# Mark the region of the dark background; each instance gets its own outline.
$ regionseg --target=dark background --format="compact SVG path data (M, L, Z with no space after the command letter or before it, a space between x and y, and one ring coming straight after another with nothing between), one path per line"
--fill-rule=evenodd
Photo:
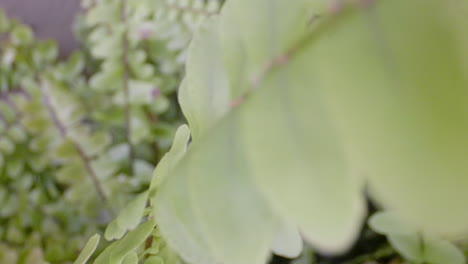
M57 41L60 47L60 52L62 56L65 56L78 47L78 43L75 39L72 28L75 16L80 10L80 0L0 0L0 8L3 8L8 16L14 17L31 26L37 37L41 39L53 39Z

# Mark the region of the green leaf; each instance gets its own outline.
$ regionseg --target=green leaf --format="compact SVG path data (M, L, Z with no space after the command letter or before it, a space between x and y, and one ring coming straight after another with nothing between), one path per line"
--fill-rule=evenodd
M198 31L193 40L188 51L187 66L187 74L179 90L179 101L183 111L189 123L194 140L198 140L202 135L230 109L230 100L229 88L225 71L223 65L219 36L219 24L218 19L212 18L203 24Z
M121 90L123 87L122 77L124 73L124 69L122 65L116 62L113 62L111 67L105 68L100 72L93 75L90 80L90 87L96 90L101 91L112 91Z
M78 153L75 147L73 142L71 140L66 139L60 141L62 142L58 142L54 149L54 153L53 154L54 158L59 159L69 159L74 157L79 154Z
M146 240L146 238L150 235L154 228L155 224L153 221L147 221L139 226L135 229L129 232L120 240L118 240L105 249L99 256L93 264L108 264L121 263L126 256L133 251Z
M331 118L331 114L321 98L320 91L312 84L316 81L310 74L308 66L312 58L304 54L293 59L284 67L272 73L242 105L238 107L239 111L228 117L228 122L237 123L241 141L232 144L244 146L245 156L250 162L249 166L261 190L280 213L294 221L302 231L307 241L323 252L336 253L345 251L357 237L365 212L364 203L361 193L362 182L354 173L353 157L349 156L349 152ZM227 137L230 133L226 130L217 132ZM329 210L324 210L320 208L334 208Z
M410 235L389 235L388 237L389 241L396 250L407 259L419 263L443 264L447 263L460 264L466 263L465 257L462 251L448 241L438 239L423 237L416 234Z
M24 25L15 25L15 26L11 33L12 42L17 45L26 45L32 42L34 37L32 32L30 28Z
M286 53L288 49L301 39L308 29L308 22L313 12L319 11L309 7L309 0L286 1L282 0L239 0L235 1L229 1L225 4L221 13L221 40L223 52L223 58L231 87L231 97L237 99L241 97L249 90L248 82L256 79L265 70L265 66L276 56Z
M118 22L120 18L119 17L120 12L119 11L119 2L107 2L106 5L100 5L94 8L91 8L86 17L86 22L89 27L93 26L100 23L105 23Z
M118 223L117 219L115 219L115 220L109 223L106 228L105 231L104 235L105 239L109 241L122 238L124 235L126 231L126 229L120 226Z
M411 234L401 235L389 235L388 240L390 243L403 257L416 263L422 263L424 260L424 254L422 250L423 248L423 241L421 236L415 233Z
M213 264L217 263L210 253L202 234L200 233L199 220L195 218L193 209L189 204L190 199L187 192L187 183L176 178L171 186L161 188L167 191L166 196L162 195L156 195L162 184L168 180L167 177L173 177L172 171L185 154L190 136L190 131L187 125L182 125L177 130L173 144L170 150L159 163L154 172L150 188L150 195L155 217L156 217L159 229L163 234L168 243L186 260L190 263L200 263ZM153 259L152 262L159 263L157 259ZM169 191L168 188L175 188ZM179 208L181 210L173 210Z
M130 252L136 249L139 245L143 243L153 230L156 224L152 221L147 221L132 231L128 232L126 236L121 239L113 250L111 255L110 262L113 263L118 263L124 259Z
M80 52L76 51L71 54L68 60L65 65L65 71L67 76L78 76L83 70L85 66L85 60L84 55Z
M78 257L75 261L74 264L86 264L89 259L96 249L99 243L100 237L97 233L90 238L83 249Z
M20 176L24 170L24 161L21 159L14 159L8 161L8 165L6 169L6 172L9 177L13 179L14 179Z
M390 212L380 212L373 215L369 220L369 224L373 231L386 235L392 234L393 235L397 235L410 234L415 232L415 228L409 227L407 223L405 223L398 218L394 213Z
M277 255L292 259L299 257L301 253L303 248L303 244L301 236L297 227L289 223L283 222L279 227L273 240L272 247L272 251Z
M0 150L2 153L9 154L13 153L13 152L15 149L15 145L9 138L3 137L1 138L0 139Z
M175 177L171 174L170 178L165 180L164 184L158 192L156 197L152 202L154 210L154 215L157 222L159 230L169 245L188 263L201 263L212 264L219 263L213 257L211 250L208 246L204 236L200 230L199 219L195 217L194 209L191 205L188 190L187 180L180 177ZM168 180L171 185L167 184Z
M99 131L89 132L89 128L85 126L80 126L82 127L75 128L72 135L73 139L78 143L85 152L88 157L92 157L100 153L106 149L112 141L111 136L105 131Z
M461 250L452 244L450 242L418 233L416 229L398 219L394 213L388 212L374 214L369 221L370 226L375 231L387 235L389 241L396 250L406 258L419 263L421 262L434 264L455 263L466 263L465 258Z
M181 125L177 130L170 150L161 160L158 164L153 173L152 181L150 187L150 197L154 199L155 192L161 183L169 176L171 171L183 156L186 151L190 137L190 131L187 125Z
M240 34L223 43L223 55L229 54L233 45L239 44L232 56L226 59L231 84L241 84L249 87L232 86L231 94L242 97L247 90L248 98L237 97L241 104L214 125L203 137L195 138L187 154L161 188L155 203L161 230L171 246L177 249L188 262L196 263L195 244L213 255L215 259L224 263L265 263L272 240L276 218L270 207L299 226L308 241L321 250L328 253L342 252L348 248L357 236L365 212L361 189L361 180L354 175L354 167L348 149L342 144L340 133L329 118L331 114L321 98L319 89L311 85L315 80L309 76L308 66L313 59L309 56L285 57L277 69L270 69L282 52L289 55L288 48L302 37L306 38L307 10L304 2L268 1L229 1L222 11L225 25L220 32L240 26ZM228 65L237 64L244 54L246 60L232 68ZM248 5L257 5L264 8L248 9ZM209 104L210 97L196 104ZM247 74L236 74L236 70L247 70ZM232 21L224 16L236 16L236 21ZM284 33L294 26L297 31ZM245 242L252 232L257 235ZM198 125L191 116L191 126ZM249 10L256 10L254 14L244 14ZM198 67L210 67L199 62ZM177 221L179 226L168 226ZM187 219L196 219L187 224ZM325 211L321 208L334 208ZM201 72L208 69L196 69Z
M37 67L43 67L44 64L52 62L57 59L58 53L58 49L57 45L54 41L50 40L42 42L38 43L36 48L33 53L33 57L35 64L36 62Z
M21 126L17 125L14 125L16 126L12 126L8 131L8 134L12 140L13 140L17 143L22 143L27 139L27 135L23 128Z
M119 227L125 230L132 230L136 228L141 222L146 205L148 197L148 191L142 193L138 195L125 206L121 211L116 219L116 222ZM114 238L120 239L120 237L115 237L114 235L113 239Z
M171 246L177 249L188 262L197 263L192 252L188 252L187 243L191 241L201 247L207 247L206 253L212 253L214 258L227 264L234 263L263 263L268 259L275 218L270 209L261 196L256 190L248 172L246 154L238 143L238 132L233 125L223 123L223 131L227 134L217 133L211 133L209 141L199 142L193 142L187 153L164 183L156 198L156 213L161 231ZM191 239L181 236L182 231ZM178 222L181 226L175 226L173 222ZM172 222L167 219L172 217ZM166 219L162 219L165 213Z
M91 52L93 56L99 59L105 59L118 57L122 54L123 50L121 38L120 39L121 34L116 33L114 34L106 37L99 40L96 44L92 46Z
M157 98L153 95L157 89L153 83L149 82L142 81L136 80L130 80L128 84L129 93L129 97L128 99L130 104L135 105L146 105L152 103ZM124 96L125 96L123 92L118 92L114 98L114 102L119 105L124 105L126 101Z
M436 264L444 264L448 263L459 264L463 264L467 262L465 256L461 250L448 241L433 239L425 238L424 258L427 263Z
M368 180L371 196L386 208L390 208L404 221L421 228L424 232L451 237L468 231L468 212L464 201L468 200L468 168L466 164L468 145L468 92L467 88L468 50L466 31L468 24L468 1L457 1L452 4L436 0L417 0L411 1L396 0L392 1L376 1L371 9L359 8L351 9L338 16L332 16L319 24L309 49L300 56L308 56L307 70L311 76L310 85L318 88L322 99L333 114L332 119L360 169L364 171Z
M123 259L122 264L138 264L138 257L137 253L133 251L133 252L130 253Z

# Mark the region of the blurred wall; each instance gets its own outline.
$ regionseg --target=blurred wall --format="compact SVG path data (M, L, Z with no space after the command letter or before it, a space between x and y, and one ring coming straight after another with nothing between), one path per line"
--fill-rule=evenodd
M37 37L44 39L54 39L59 43L61 56L65 56L78 47L78 43L74 37L72 27L75 16L80 9L80 0L0 0L0 8L6 10L7 15L15 17L32 27Z

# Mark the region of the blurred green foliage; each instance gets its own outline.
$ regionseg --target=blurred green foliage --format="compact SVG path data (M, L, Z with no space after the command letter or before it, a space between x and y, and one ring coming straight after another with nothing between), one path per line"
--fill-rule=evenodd
M222 8L223 0L84 0L77 28L84 47L64 61L57 61L57 47L50 41L38 42L29 28L0 14L0 168L0 263L93 263L198 264L265 264L273 253L292 258L300 256L305 241L317 251L331 255L345 252L355 242L366 215L366 194L385 212L374 215L369 224L374 231L386 236L395 250L411 263L462 264L467 261L455 243L466 241L467 220L466 201L466 97L467 45L468 5L456 0L452 6L439 0L339 1L330 8L327 1L295 0L230 0ZM300 261L314 261L305 253ZM184 124L179 105L189 125Z
M144 1L108 0L102 1L83 1L84 10L77 22L77 32L82 42L82 49L72 54L65 60L57 59L58 50L54 41L38 41L29 27L0 13L0 204L0 263L72 263L77 257L88 237L104 228L123 209L132 210L132 199L139 201L139 214L133 210L133 220L118 218L110 225L121 232L121 237L105 235L109 240L122 237L127 230L134 229L142 220L147 198L144 192L149 187L154 166L171 145L176 128L183 120L176 99L176 89L184 70L185 50L198 23L205 17L217 12L220 7L219 1ZM178 257L169 250L152 226L147 228L142 247L138 244L133 247L149 263L178 263ZM96 249L101 252L105 243Z

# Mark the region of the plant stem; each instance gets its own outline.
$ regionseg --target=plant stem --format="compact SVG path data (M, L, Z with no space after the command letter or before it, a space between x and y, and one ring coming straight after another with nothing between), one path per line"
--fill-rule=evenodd
M123 47L122 56L122 63L124 67L123 85L124 99L125 130L125 135L127 142L129 146L129 165L130 175L134 175L134 161L135 157L133 145L131 139L132 134L131 129L131 114L130 95L129 86L130 70L128 58L129 47L128 30L129 29L125 29L122 36L122 43ZM124 25L127 21L127 15L126 13L127 9L127 5L126 0L121 0L121 20Z
M108 200L104 192L100 182L94 170L91 165L91 162L89 158L85 153L85 152L78 142L77 142L69 136L69 132L67 127L63 123L58 116L57 111L54 107L51 101L47 90L47 86L45 83L41 82L39 86L42 95L42 99L43 103L47 110L55 126L58 130L62 138L70 141L74 148L77 152L96 190L97 194L100 199L104 204L108 204Z

